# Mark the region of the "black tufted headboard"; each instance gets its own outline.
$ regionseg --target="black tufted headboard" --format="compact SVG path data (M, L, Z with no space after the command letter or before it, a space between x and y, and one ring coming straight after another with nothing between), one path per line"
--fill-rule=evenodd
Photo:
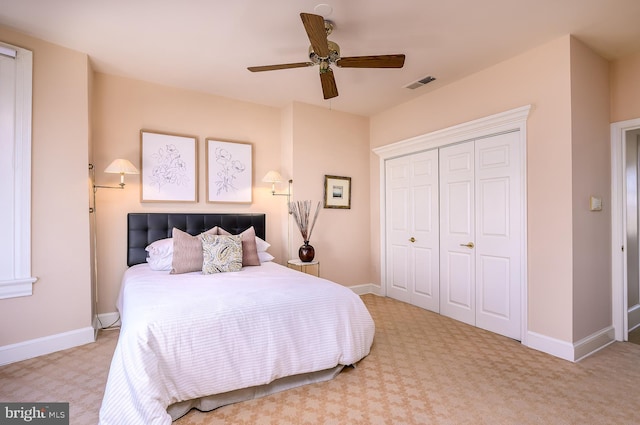
M240 213L236 214L222 213L201 214L195 213L129 213L127 220L127 265L132 266L136 264L145 263L147 255L145 249L151 242L172 236L172 229L175 227L192 235L197 235L216 226L221 227L233 234L237 234L253 226L258 237L266 239L265 213Z

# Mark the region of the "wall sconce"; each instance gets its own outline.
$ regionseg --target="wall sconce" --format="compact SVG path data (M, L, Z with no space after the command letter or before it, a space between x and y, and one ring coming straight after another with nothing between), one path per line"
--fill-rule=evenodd
M115 189L124 189L125 184L124 179L124 174L139 174L138 169L129 161L125 159L115 159L104 171L105 173L116 174L120 174L120 182L118 186L95 185L95 168L93 164L89 163L89 169L91 172L91 176L93 191L93 203L94 207L90 207L89 212L92 213L95 211L95 194L98 188Z
M272 187L271 192L273 196L287 196L287 207L288 211L287 220L287 253L286 251L287 258L289 258L291 249L291 234L290 227L291 229L289 218L292 214L291 208L289 207L291 195L291 191L293 179L288 179L288 187L286 193L276 193L275 186L276 183L280 183L284 180L279 172L274 170L270 170L261 180L266 183L271 183Z
M120 174L120 182L119 186L111 186L93 185L94 191L98 188L120 189L124 189L125 184L124 181L124 174L139 174L138 169L129 161L125 159L115 159L104 171L105 173ZM94 170L93 164L89 164L89 169Z
M291 195L291 188L293 180L291 179L288 180L288 186L287 193L276 193L275 188L275 184L284 181L280 173L274 170L270 170L263 178L262 181L266 183L272 183L272 192L271 190L273 196L287 196L287 204L289 204Z

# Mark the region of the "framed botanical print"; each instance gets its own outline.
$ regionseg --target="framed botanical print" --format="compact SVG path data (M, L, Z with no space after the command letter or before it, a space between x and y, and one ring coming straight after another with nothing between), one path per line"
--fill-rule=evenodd
M325 175L324 188L324 208L335 208L350 209L351 203L351 177L345 177Z
M206 138L207 202L246 203L252 203L252 145L248 143L222 141Z
M192 136L169 134L145 130L141 130L141 202L198 202L197 153L197 138Z

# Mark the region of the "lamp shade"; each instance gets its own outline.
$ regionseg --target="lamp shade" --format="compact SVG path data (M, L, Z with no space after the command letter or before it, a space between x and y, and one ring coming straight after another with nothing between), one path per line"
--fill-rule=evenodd
M125 159L115 159L104 171L105 173L126 174L139 174L138 169L129 161Z
M270 170L262 179L262 181L268 183L278 183L283 181L283 179L279 172L278 172L274 170Z

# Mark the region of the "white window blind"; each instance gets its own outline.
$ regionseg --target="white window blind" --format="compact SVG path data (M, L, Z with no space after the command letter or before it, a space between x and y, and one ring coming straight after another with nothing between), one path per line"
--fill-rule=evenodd
M32 52L0 42L0 153L0 206L0 260L0 298L6 298L32 295L32 283L37 279L31 276L31 142L32 73Z

